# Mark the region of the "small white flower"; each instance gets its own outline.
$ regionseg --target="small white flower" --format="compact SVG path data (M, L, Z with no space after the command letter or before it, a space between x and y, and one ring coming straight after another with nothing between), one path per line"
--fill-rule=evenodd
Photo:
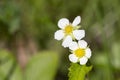
M91 57L91 49L87 47L87 42L83 40L79 40L78 43L74 41L70 43L69 48L71 51L72 49L72 54L69 55L69 60L74 63L79 62L80 62L81 65L85 65L90 57Z
M70 43L72 40L72 39L76 39L79 40L83 38L84 36L85 38L85 31L83 30L78 30L78 25L81 21L81 17L79 16L78 16L74 19L73 23L70 23L68 19L67 18L63 18L58 21L58 26L60 29L61 30L57 30L54 35L54 38L57 40L62 40L63 39L62 47L63 46L64 47L68 47Z
M72 40L71 36L67 36L62 43L62 46L66 48L67 47L69 47L69 45L72 41Z

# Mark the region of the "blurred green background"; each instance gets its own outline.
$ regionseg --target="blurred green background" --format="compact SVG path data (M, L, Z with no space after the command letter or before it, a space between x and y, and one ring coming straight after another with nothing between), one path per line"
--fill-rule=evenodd
M84 39L89 43L90 47L92 50L92 57L89 61L93 66L93 67L92 71L88 74L86 80L120 80L120 0L0 0L0 80L68 80L68 69L70 65L70 62L68 58L69 53L70 53L68 49L64 49L61 45L61 41L58 41L54 40L54 32L59 29L57 26L57 21L61 18L65 17L67 18L72 22L76 16L80 15L82 19L81 26L83 27L81 28L86 30L86 36Z

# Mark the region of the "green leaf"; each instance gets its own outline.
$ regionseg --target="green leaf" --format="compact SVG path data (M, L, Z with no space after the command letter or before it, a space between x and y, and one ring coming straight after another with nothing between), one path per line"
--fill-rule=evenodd
M23 80L22 77L21 70L17 64L13 55L11 55L13 54L9 52L4 50L0 50L0 80L9 80L7 79L12 80Z
M23 77L21 69L19 65L16 65L16 68L15 68L13 73L10 78L10 80L23 80Z
M48 52L50 51L46 52L43 52L36 55L31 59L26 68L26 77L25 75L26 79L24 80L54 80L54 77L57 69L58 61L58 55L56 53L52 52Z
M8 51L0 50L0 76L4 79L5 79L6 76L8 75L13 63L14 63L14 60L12 55L10 55L11 53L7 52ZM1 75L2 75L2 76Z
M111 59L112 65L115 69L120 70L120 61L119 63L120 59L120 43L119 42L115 42L114 44L113 42L112 48L112 52L111 56L112 60Z
M69 79L70 80L85 80L85 77L88 72L92 69L92 66L89 66L89 67L85 65L82 66L82 65L75 63L71 63L71 65L69 69L69 75L68 73Z

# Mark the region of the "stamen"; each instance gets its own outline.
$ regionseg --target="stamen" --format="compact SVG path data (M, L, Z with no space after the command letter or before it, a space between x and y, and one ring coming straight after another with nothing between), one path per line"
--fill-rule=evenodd
M80 58L84 56L85 54L85 49L80 49L80 48L74 51L74 52L76 56Z
M67 25L64 30L66 34L71 34L73 30L73 29L72 25Z

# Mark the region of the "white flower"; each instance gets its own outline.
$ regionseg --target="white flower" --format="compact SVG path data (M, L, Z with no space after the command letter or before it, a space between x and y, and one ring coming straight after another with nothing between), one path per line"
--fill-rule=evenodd
M85 38L85 31L83 30L78 30L78 25L81 21L81 17L79 16L77 16L74 20L72 24L71 24L67 18L63 18L58 21L58 26L60 29L61 30L57 30L54 35L54 38L57 40L62 40L63 38L63 41L62 46L67 47L68 47L70 43L72 40L72 39L76 39L79 40L83 38L84 36Z
M74 41L70 43L69 48L71 51L72 49L72 54L69 55L69 60L74 63L79 62L80 62L81 65L85 65L90 57L91 57L91 49L87 47L87 42L83 40L79 40L78 43Z

